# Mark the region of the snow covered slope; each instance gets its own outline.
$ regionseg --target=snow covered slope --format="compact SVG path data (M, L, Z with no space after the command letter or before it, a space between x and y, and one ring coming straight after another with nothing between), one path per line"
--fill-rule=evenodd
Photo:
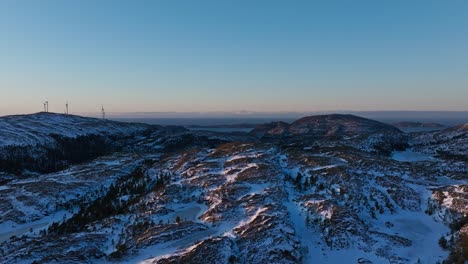
M369 150L392 143L381 135L400 135L392 128L374 128L374 121L363 126L368 133L361 133L363 128L352 128L346 118L342 121L335 120L332 127L342 127L336 131L357 131L355 135L344 132L338 136L322 136L304 137L298 134L280 138L256 137L251 134L172 130L133 131L134 135L122 142L126 146L94 159L71 165L66 169L48 173L25 172L18 175L0 172L0 263L310 263L434 263L448 260L453 262L464 261L468 239L468 166L467 161L442 157L431 159L396 159ZM448 145L460 138L455 136L444 141ZM277 129L289 128L288 124L278 123Z
M50 135L56 135L64 137L74 138L78 136L91 135L116 135L114 136L128 135L148 129L151 126L143 124L132 124L79 116L40 112L36 114L28 115L21 115L0 117L0 148L13 145L20 146L31 146L49 144L55 142L54 138Z
M66 168L68 165L87 161L120 149L127 145L129 140L137 135L146 132L162 130L160 126L152 126L144 124L127 123L70 115L50 113L39 113L30 115L8 116L0 118L0 171L12 173L19 175L26 170L40 172L51 172Z
M415 148L423 152L443 156L468 160L468 155L467 151L468 147L468 124L465 124L434 132L422 133L417 134L411 141L411 145Z

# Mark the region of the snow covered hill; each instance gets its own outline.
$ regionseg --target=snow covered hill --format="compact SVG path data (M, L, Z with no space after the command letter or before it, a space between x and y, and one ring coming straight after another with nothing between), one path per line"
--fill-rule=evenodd
M42 112L37 114L27 115L21 115L0 117L0 147L11 146L32 146L48 144L52 144L56 141L52 135L56 135L71 138L75 138L79 136L94 135L120 136L125 135L129 135L138 132L142 132L151 126L144 124L134 124L118 122L93 118L84 117L73 115L68 115Z
M349 146L370 152L386 155L389 155L392 151L406 148L407 144L407 135L403 133L397 128L387 124L353 115L332 114L328 115L309 116L299 119L290 124L283 122L276 122L260 125L249 133L266 141L283 140L301 144L305 142L319 142L330 145L342 145Z
M0 118L0 171L18 174L23 170L42 172L51 172L66 168L68 165L90 160L122 148L128 140L135 136L149 131L162 130L162 127L143 124L134 124L77 116L42 112L30 115L7 116Z
M101 135L114 127L119 147L77 164L71 163L59 171L41 172L22 170L0 172L0 263L292 263L435 263L445 261L449 263L466 260L468 243L468 161L442 156L426 159L394 158L386 153L407 143L397 129L380 123L347 116L326 118L322 116L305 118L292 124L278 123L272 129L288 131L286 136L258 137L248 133L221 133L157 127L148 130L145 125L116 123L107 121L72 118L88 125L80 128ZM417 134L408 153L417 153L416 138L443 138L445 146L460 143L463 127L442 132ZM73 126L67 117L39 113L42 122L62 127ZM57 138L89 135L75 127L77 131ZM425 141L423 147L427 150L440 141ZM40 127L45 138L53 130ZM9 124L23 123L10 116ZM468 148L456 150L466 156ZM311 137L300 135L304 133L315 134ZM43 149L41 144L30 149ZM26 133L28 140L35 138Z
M411 145L420 151L427 153L434 154L447 157L468 160L468 124L464 124L439 131L427 133L420 133L411 140Z
M322 115L305 117L297 120L290 124L283 122L275 122L259 126L250 133L260 136L276 136L309 135L334 137L341 136L355 136L361 134L386 133L401 133L401 131L395 127L374 120L368 119L353 115L333 114L329 115Z

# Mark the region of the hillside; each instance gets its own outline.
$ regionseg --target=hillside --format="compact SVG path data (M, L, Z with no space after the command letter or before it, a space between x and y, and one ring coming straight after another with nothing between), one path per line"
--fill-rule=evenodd
M333 137L352 136L362 134L385 133L402 133L396 127L373 120L353 115L332 114L330 115L321 115L305 117L297 120L290 124L283 122L279 122L261 125L254 129L252 133L259 136L282 136L305 135L309 135Z
M268 263L368 263L433 263L447 260L453 262L466 260L468 217L468 162L443 155L432 157L430 151L443 145L448 149L465 141L466 125L442 131L414 134L405 153L431 156L427 159L394 158L399 152L397 146L404 147L407 139L398 129L375 121L353 116L333 115L302 118L290 124L280 122L258 126L255 133L223 133L185 130L179 127L164 127L41 113L36 115L7 117L8 132L0 136L15 144L2 147L10 162L16 161L14 171L2 166L0 173L0 263ZM30 164L43 164L53 158L62 165L44 171ZM22 162L11 151L35 154ZM87 153L80 160L75 158L76 153ZM468 149L459 148L460 154L466 155Z
M126 123L72 115L40 112L36 114L0 117L0 172L5 171L16 174L25 169L40 172L50 172L62 169L68 165L93 159L100 156L120 149L124 146L126 141L137 135L148 131L161 130L161 126L152 126L144 124Z
M318 142L315 144L344 145L370 152L386 155L388 155L394 150L400 150L407 147L407 139L406 135L396 128L390 125L373 120L353 115L332 114L330 115L321 115L304 117L295 121L290 124L283 122L276 122L260 125L249 133L265 140L286 140L292 142Z
M416 149L422 152L433 154L435 155L448 157L457 159L468 160L468 155L467 151L468 147L468 124L464 124L439 131L426 133L417 134L411 141L411 145Z
M42 112L37 114L27 115L21 115L0 117L0 147L11 146L31 146L49 144L56 142L53 135L69 138L75 138L81 136L95 135L118 136L130 135L150 128L151 126L144 124L134 124L84 117L73 115L68 115Z

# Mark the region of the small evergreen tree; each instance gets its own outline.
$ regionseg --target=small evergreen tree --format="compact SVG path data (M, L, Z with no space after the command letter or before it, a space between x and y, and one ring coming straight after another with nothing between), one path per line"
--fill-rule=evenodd
M441 236L440 240L439 238L439 244L441 248L445 250L446 249L448 248L448 244L446 238L444 236Z
M295 183L298 189L300 190L302 186L302 178L303 178L301 173L299 172L298 171L295 181Z

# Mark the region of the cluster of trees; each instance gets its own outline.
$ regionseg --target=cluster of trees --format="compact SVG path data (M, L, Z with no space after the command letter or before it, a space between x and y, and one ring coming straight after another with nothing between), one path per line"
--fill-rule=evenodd
M318 177L314 175L310 176L311 177L306 177L300 172L298 172L295 178L289 177L291 176L286 176L285 179L291 182L295 185L298 190L306 190L310 188L315 186L319 192L325 189L325 186L323 182L318 183Z
M125 241L130 237L134 237L138 236L142 234L149 228L156 226L155 221L147 219L137 221L132 224L128 226L126 231L120 234L120 239L116 246L114 251L109 255L112 258L118 259L124 256L127 252L129 248ZM182 219L178 215L175 219L175 223L180 224ZM158 225L164 225L163 220L159 220ZM116 242L112 239L112 246ZM170 223L168 219L167 224Z
M51 225L48 230L49 233L58 234L77 232L84 229L86 225L92 222L106 218L110 216L127 213L129 207L137 202L142 196L155 189L163 188L168 181L170 181L170 175L166 174L161 174L155 179L146 174L143 167L139 166L132 172L130 174L120 178L113 184L109 188L106 194L90 203L88 206L81 208L79 212L74 215L69 219L61 223L56 222ZM122 199L122 197L126 197L126 199Z
M154 185L152 186L152 190L157 191L161 190L162 189L171 181L172 175L172 174L167 172L165 173L158 173L160 174L156 176L156 179Z
M464 233L459 233L456 237L453 233L448 241L443 235L439 240L439 244L443 250L450 250L449 256L443 263L452 264L450 263L462 264L468 262L468 235Z
M39 170L41 166L36 160L36 157L41 153L35 153L31 148L23 146L8 146L0 148L0 170L10 173L14 174L18 174L24 169L31 169L37 166Z
M370 209L370 213L372 218L376 219L376 212L382 214L385 212L384 208L386 207L391 211L395 210L393 208L393 207L389 201L390 200L387 200L385 206L381 205L378 201L378 200L374 198L373 194L372 193L369 195L369 199L372 204L373 201L374 205L372 206L371 204Z
M459 155L447 152L448 151L437 150L437 156L438 156L444 159L449 159L461 161L468 162L468 157L465 155Z
M77 163L93 159L100 156L110 153L112 151L116 150L117 145L113 143L116 139L105 136L97 135L87 135L79 136L75 138L65 137L58 135L51 135L57 143L55 148L51 152L48 156L55 157L59 160L65 160L71 163Z
M447 238L446 240L445 236L441 236L441 237L438 242L441 248L445 250L448 249L449 244L448 243ZM452 238L453 240L453 235Z
M28 170L43 173L49 173L63 169L70 164L84 162L109 153L117 149L117 145L113 143L113 139L105 136L95 135L86 135L78 136L74 138L66 137L59 135L50 135L55 140L55 144L45 145L32 147L30 146L7 146L0 149L0 169L7 172L15 174L20 174L22 170Z
M317 175L311 175L310 177L306 177L299 171L294 179L290 176L286 176L285 179L291 182L295 185L298 190L306 190L312 187L316 187L316 191L323 191L328 187L324 183L319 181ZM364 205L370 207L369 212L372 218L377 218L376 212L383 214L385 211L385 207L391 212L395 211L394 207L389 198L387 196L383 196L385 204L380 204L378 199L375 198L371 192L369 198L363 195L363 201ZM339 194L343 194L341 192L337 193L336 189L330 188L330 193L334 196ZM352 195L349 195L348 199L352 199Z
M152 220L151 222L147 220L145 221L137 222L131 226L131 229L130 229L133 236L141 234L147 229L150 227L155 225L155 224Z
M128 249L128 247L124 244L126 243L118 243L116 246L116 250L110 254L110 257L113 258L117 259L122 257L127 253Z
M441 263L448 264L453 264L451 263L462 264L468 262L468 234L459 231L464 226L468 224L468 216L464 216L459 218L455 218L449 225L451 229L451 234L448 240L445 235L441 236L438 242L440 247L445 250L449 250L450 252L448 258Z
M449 226L451 228L452 232L455 232L461 229L463 226L468 224L468 215L464 215L464 216L457 218L455 218Z
M446 239L446 236L441 236L438 242L440 247L445 250L450 250L448 258L441 263L458 263L462 264L468 262L468 235L459 232L462 227L468 224L468 216L465 215L460 217L455 217L449 225L451 232L450 239ZM436 211L442 209L442 203L446 197L442 191L438 190L434 192L434 200L428 197L427 204L427 208L425 212L426 214L431 215ZM445 219L448 219L449 215L445 215Z

